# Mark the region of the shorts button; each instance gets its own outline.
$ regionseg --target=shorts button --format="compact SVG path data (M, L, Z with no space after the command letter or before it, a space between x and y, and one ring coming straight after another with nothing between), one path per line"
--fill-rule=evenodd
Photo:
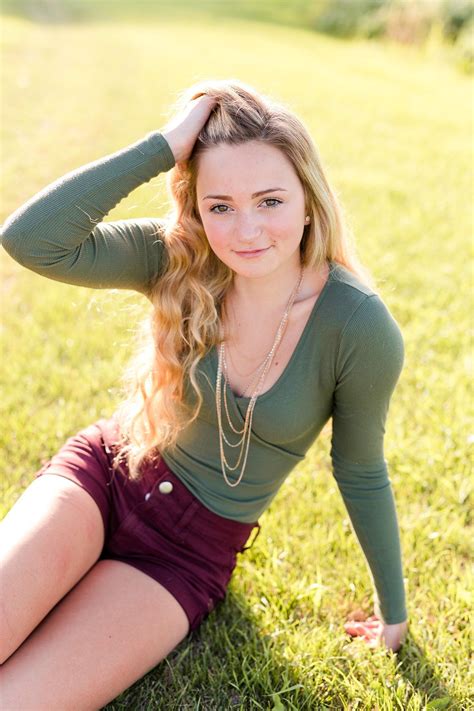
M171 482L167 481L162 481L159 485L159 489L160 493L164 494L168 494L172 492L173 488L173 484Z

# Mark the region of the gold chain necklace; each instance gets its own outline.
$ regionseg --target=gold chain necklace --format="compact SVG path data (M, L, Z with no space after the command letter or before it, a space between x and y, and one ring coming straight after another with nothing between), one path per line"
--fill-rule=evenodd
M252 418L257 398L270 367L279 344L285 332L290 310L300 289L304 273L304 267L302 266L297 284L289 298L286 308L276 333L275 339L272 347L262 363L262 371L251 397L245 417L244 426L241 430L235 428L232 423L228 412L226 396L227 379L224 383L224 402L228 423L234 433L243 435L237 443L230 443L223 432L221 406L222 392L222 374L227 371L227 364L225 358L225 346L223 340L220 345L216 381L216 407L218 424L220 456L223 476L228 486L235 487L240 483L245 470L250 442ZM242 446L237 462L234 466L230 466L225 456L224 449L224 441L231 447ZM235 471L239 465L245 450L245 456L240 475L236 481L230 483L225 470Z

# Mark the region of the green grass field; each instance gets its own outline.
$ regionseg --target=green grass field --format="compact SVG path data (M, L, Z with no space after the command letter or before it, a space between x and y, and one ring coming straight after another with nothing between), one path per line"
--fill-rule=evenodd
M374 272L383 298L403 330L406 352L404 371L394 395L387 427L385 451L398 508L411 631L398 657L348 639L342 626L348 614L359 607L372 614L372 590L368 572L331 473L328 436L319 438L262 518L262 534L238 564L226 601L156 669L105 708L118 709L214 710L397 709L473 709L469 617L472 580L469 576L471 525L469 448L472 444L472 340L472 212L470 204L472 181L472 82L441 61L398 46L341 41L302 30L229 19L181 20L165 15L154 20L46 25L4 16L2 38L2 220L33 194L68 171L124 147L167 122L169 105L184 87L205 77L237 77L287 102L302 117L318 145L329 176L341 198L358 241L360 258ZM1 250L2 327L1 480L5 513L41 466L70 435L99 417L111 415L119 400L118 379L133 347L134 324L147 312L147 300L134 292L89 290L47 280L19 266ZM163 174L135 191L107 216L107 220L163 214L167 208Z

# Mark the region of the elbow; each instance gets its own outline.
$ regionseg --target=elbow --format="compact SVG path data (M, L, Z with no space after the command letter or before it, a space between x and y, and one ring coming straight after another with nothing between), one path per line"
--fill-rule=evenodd
M10 215L0 227L0 244L10 257L23 266L33 270L41 264L42 243L44 242L44 232L40 233L38 229L33 228L23 220L23 207Z
M26 256L20 246L25 244L25 236L19 232L19 231L14 225L14 223L10 223L8 221L2 225L0 229L0 243L4 250L16 261L25 266L25 261L27 261Z

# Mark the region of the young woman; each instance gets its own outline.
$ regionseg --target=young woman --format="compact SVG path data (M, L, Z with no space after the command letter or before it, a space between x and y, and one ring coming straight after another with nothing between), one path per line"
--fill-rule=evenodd
M332 421L331 459L335 478L373 578L376 613L363 622L346 623L348 633L397 651L406 635L407 619L396 509L382 449L389 402L403 366L404 350L400 330L358 259L338 200L325 175L318 152L304 124L286 107L239 81L211 81L195 85L181 96L173 120L124 149L72 171L44 189L13 213L3 226L2 245L20 264L51 279L89 287L134 289L147 296L153 305L142 343L125 375L126 396L112 417L98 420L68 439L37 474L1 524L3 707L7 708L100 708L156 665L222 601L238 555L260 530L259 518L328 421ZM144 218L104 222L103 217L137 186L166 171L173 208L166 219Z

